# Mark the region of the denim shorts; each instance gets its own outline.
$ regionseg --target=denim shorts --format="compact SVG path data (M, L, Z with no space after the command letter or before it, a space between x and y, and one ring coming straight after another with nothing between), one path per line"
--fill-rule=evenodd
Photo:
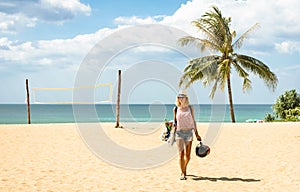
M193 129L189 130L182 130L176 131L175 138L176 140L183 139L185 141L193 141Z

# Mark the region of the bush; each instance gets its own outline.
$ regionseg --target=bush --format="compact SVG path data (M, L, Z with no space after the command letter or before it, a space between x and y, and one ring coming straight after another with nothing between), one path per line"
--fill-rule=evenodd
M280 118L282 119L286 119L288 113L287 110L295 109L295 108L300 106L300 97L297 93L295 89L292 90L288 91L287 91L282 95L281 95L277 98L276 102L272 107L275 115Z
M297 107L294 109L285 110L285 115L287 120L290 121L299 121L300 119L299 120L300 116L300 107Z
M264 119L265 122L271 122L275 120L275 116L269 113L267 113Z

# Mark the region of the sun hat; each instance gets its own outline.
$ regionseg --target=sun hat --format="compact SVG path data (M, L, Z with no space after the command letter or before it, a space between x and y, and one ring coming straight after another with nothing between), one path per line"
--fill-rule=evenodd
M181 90L177 96L178 97L187 97L187 91L185 90Z

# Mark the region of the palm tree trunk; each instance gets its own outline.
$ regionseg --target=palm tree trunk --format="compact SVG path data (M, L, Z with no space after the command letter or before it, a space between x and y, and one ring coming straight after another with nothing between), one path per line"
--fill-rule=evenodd
M229 98L230 110L231 120L234 124L235 122L235 117L234 112L233 101L232 97L231 84L230 75L230 71L228 75L227 74L227 78L228 94Z

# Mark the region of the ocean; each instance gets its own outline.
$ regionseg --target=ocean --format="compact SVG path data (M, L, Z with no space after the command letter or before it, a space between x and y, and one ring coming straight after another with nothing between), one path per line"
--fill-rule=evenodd
M76 106L61 104L57 105L51 104L31 104L31 123L35 124L54 123L64 123L87 122L116 122L115 110L116 112L116 106L112 104L82 105L74 105ZM129 105L120 105L120 122L161 122L165 120L173 120L173 112L174 104L167 104L163 105L157 104L129 104ZM200 104L198 105L193 105L195 110L195 118L197 122L231 122L230 118L229 105L220 105ZM264 119L266 113L272 113L272 104L236 104L234 106L236 122L244 122L248 119ZM0 104L0 124L27 124L27 106L24 104Z

